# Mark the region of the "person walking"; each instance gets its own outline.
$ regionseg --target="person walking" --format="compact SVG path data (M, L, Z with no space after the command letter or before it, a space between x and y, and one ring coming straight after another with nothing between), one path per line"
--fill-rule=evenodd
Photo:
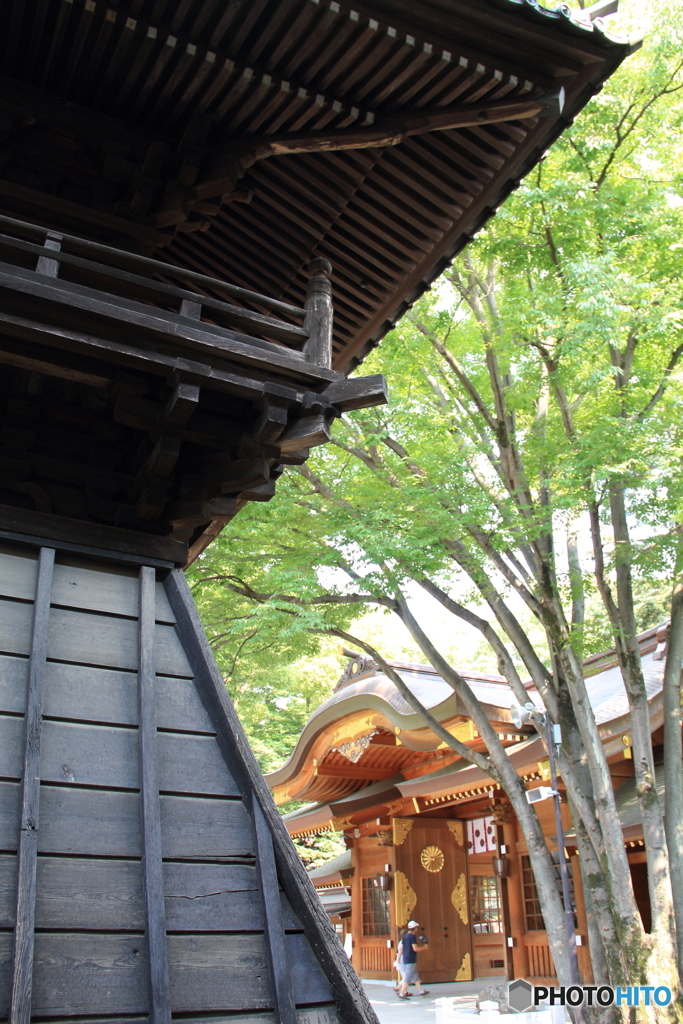
M411 920L408 924L408 930L401 940L400 947L400 959L401 982L399 986L398 997L405 1000L409 997L408 988L410 984L415 984L418 996L423 996L429 994L427 990L423 989L419 976L417 966L417 954L429 948L426 936L422 935L418 937L417 933L420 926L418 922Z
M399 929L396 956L393 965L393 967L399 978L394 986L394 990L397 994L399 992L401 976L402 954L402 940L408 930L406 925Z

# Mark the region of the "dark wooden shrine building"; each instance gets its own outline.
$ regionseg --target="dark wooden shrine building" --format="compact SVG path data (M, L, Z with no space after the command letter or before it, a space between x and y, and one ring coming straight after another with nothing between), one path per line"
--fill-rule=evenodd
M286 464L303 462L341 412L386 401L382 379L345 377L468 240L629 52L586 13L548 12L528 0L361 0L350 4L327 0L8 0L0 7L0 515L0 1017L12 1021L218 1020L326 1024L375 1018L301 867L242 734L199 624L182 572L247 501L268 501Z

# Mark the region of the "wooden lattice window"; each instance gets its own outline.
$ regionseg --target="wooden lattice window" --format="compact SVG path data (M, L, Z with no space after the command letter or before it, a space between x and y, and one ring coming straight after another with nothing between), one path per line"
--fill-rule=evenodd
M543 918L535 880L529 856L522 856L522 870L526 927L527 931L545 930L545 925Z
M470 902L473 932L478 933L502 933L503 929L501 905L497 881L495 877L487 876L470 876Z
M526 931L545 930L545 924L543 918L540 901L529 856L521 856L526 924ZM575 900L572 865L567 862L571 908L574 914L575 927L577 926L576 905ZM557 852L553 850L552 854L554 863L556 888L562 900L562 885Z
M362 878L362 902L363 936L388 936L390 932L390 915L389 892L379 888L377 877Z

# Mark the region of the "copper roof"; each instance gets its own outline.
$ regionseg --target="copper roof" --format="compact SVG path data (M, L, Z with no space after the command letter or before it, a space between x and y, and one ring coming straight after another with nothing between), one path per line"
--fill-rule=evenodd
M371 768L382 762L383 755L388 769L392 752L405 755L411 751L431 751L438 747L440 741L426 728L422 719L397 691L393 683L380 671L371 676L345 683L313 713L304 727L294 750L284 766L266 776L271 788L285 786L301 771L309 758L317 738L350 715L363 711L378 711L386 722L386 727L398 729L406 746L401 748L370 745L362 760L362 765ZM428 666L405 666L397 670L412 693L442 721L463 718L468 714L450 686ZM512 691L502 676L465 672L465 676L474 692L486 707L492 720L510 722L509 708L514 699ZM344 783L331 787L336 798L359 789L362 782L349 767ZM325 798L319 788L319 780L315 792L321 799ZM395 771L401 767L394 759ZM510 731L516 732L511 724Z

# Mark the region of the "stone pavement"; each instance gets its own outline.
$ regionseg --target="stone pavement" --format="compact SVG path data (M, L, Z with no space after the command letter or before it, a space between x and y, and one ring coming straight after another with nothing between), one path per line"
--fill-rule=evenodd
M455 997L458 1005L464 1008L474 1007L479 991L490 984L498 984L503 980L499 977L477 978L469 982L435 984L426 986L430 994L421 998L415 995L407 1000L399 1000L393 989L393 982L363 981L364 988L381 1024L435 1024L436 1014L435 999L445 997Z

